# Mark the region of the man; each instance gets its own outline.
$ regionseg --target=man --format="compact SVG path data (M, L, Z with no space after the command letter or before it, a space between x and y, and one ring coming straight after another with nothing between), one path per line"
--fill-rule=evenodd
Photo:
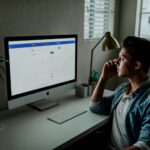
M121 50L117 59L111 60L105 63L103 67L101 75L92 95L90 103L90 110L95 113L109 115L111 116L112 124L111 137L110 141L108 145L109 149L114 150L150 150L150 80L148 76L148 73L150 65L150 57L149 53L150 49L150 42L145 39L133 36L128 36L123 42ZM113 94L107 97L103 97L104 89L108 79L116 74L120 77L124 77L128 79L128 82L122 84L117 88Z

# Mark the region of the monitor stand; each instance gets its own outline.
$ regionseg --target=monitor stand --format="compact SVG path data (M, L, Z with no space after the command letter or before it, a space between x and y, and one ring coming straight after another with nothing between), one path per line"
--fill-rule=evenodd
M59 103L57 102L51 101L46 99L42 99L42 100L37 101L30 104L28 105L31 106L41 111L45 110L52 107L59 105Z

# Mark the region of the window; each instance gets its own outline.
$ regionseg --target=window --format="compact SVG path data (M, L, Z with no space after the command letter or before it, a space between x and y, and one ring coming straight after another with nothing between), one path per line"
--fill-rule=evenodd
M103 36L105 32L109 31L111 32L113 31L114 15L114 1L116 0L85 0L84 18L84 39L88 39L99 38Z
M138 0L137 11L136 30L136 35L142 37L149 39L150 39L150 0Z

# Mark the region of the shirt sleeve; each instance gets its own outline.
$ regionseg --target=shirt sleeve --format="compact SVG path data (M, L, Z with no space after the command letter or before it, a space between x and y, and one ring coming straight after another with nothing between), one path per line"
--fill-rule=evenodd
M89 107L93 107L97 106L100 102L101 101L96 102L90 101L89 103Z
M138 141L142 141L146 143L149 147L149 150L150 150L150 100L149 95L148 97L143 104L140 112L141 114L141 119L142 117L141 123L140 130L141 128L140 133L138 139Z
M123 88L124 90L124 86L127 84L121 84L123 85L119 85L116 90L111 93L110 95L102 97L99 98L98 102L91 102L90 100L89 107L89 108L92 112L103 115L110 115L111 113L112 108L113 106L112 104L117 100L118 96L122 91Z
M142 150L150 150L150 147L143 141L139 141L137 142L132 146L137 146L138 147Z
M92 112L103 115L110 115L111 108L111 104L114 96L113 93L111 96L105 97L100 98L98 102L94 102L90 101L89 104L89 108Z

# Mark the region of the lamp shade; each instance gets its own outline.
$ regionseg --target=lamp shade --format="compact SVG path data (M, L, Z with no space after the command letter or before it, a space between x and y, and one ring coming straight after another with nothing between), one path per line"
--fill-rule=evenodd
M106 32L105 34L105 38L102 45L102 51L110 50L115 49L121 48L120 47L120 46L117 40L113 37L112 37L110 32Z

